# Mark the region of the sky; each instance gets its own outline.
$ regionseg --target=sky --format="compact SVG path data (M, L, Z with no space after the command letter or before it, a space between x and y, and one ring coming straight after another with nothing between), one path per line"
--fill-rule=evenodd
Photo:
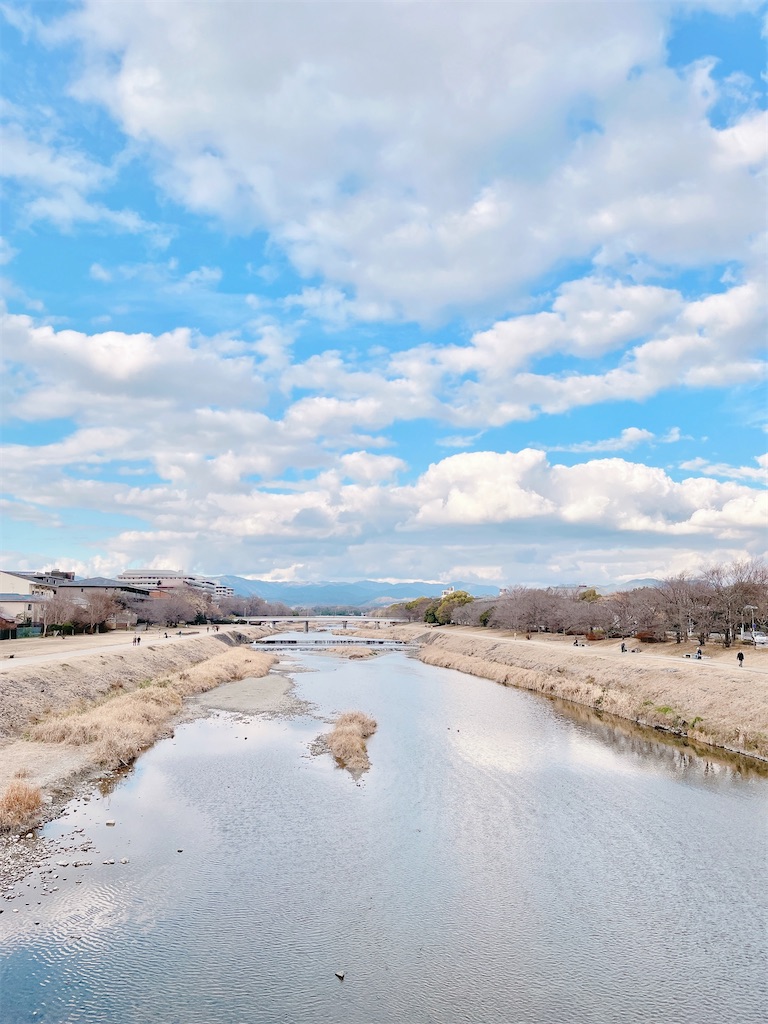
M500 585L604 584L697 571L713 563L765 555L766 539L766 5L748 2L356 3L114 2L0 3L2 38L2 568L68 569L89 577L145 567L283 580L422 580Z

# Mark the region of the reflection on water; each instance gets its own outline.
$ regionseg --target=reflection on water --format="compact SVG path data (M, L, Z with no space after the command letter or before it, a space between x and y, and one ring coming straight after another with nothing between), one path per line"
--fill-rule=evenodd
M695 775L724 775L730 778L755 779L768 779L768 762L712 747L694 740L640 726L618 717L554 697L545 697L559 713L571 721L581 723L589 728L590 737L596 742L611 747L619 753L635 759L656 761L660 759L669 764L672 771Z
M765 779L736 759L724 759L570 705L432 667L397 652L363 663L297 653L297 695L313 702L324 719L352 707L373 714L380 726L368 745L373 767L358 784L328 758L309 755L311 740L328 726L316 719L268 720L223 715L181 727L100 798L75 804L69 816L47 828L65 844L79 827L94 844L90 867L55 867L56 882L32 880L1 917L0 1009L3 1021L220 1024L239 1022L485 1022L539 1024L625 1022L743 1022L759 1020L765 999Z

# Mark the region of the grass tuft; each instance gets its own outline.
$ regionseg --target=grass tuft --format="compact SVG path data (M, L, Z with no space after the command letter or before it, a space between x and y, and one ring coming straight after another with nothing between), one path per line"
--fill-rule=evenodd
M7 829L36 824L43 803L40 787L31 784L23 779L17 778L10 782L0 797L0 828Z
M350 711L340 715L333 730L327 737L328 748L339 763L354 774L362 773L370 767L365 740L375 732L377 724L374 719L360 711Z

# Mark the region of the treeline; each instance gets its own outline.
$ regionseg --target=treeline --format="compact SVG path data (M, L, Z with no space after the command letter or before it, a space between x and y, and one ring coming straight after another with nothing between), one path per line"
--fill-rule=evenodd
M122 619L126 622L141 622L170 627L182 624L204 624L210 621L227 621L236 618L291 615L291 609L281 602L268 602L258 597L232 597L214 601L211 594L185 587L172 590L162 597L140 599L127 594L117 593L113 596L97 591L74 600L63 587L50 600L40 604L39 613L44 635L54 630L66 633L97 632L110 627Z
M423 598L396 604L383 611L382 615L403 618L416 622L468 625L519 631L528 634L543 632L622 638L635 637L646 642L667 640L671 635L678 643L693 637L703 646L714 633L726 647L745 629L764 628L768 619L768 568L762 560L754 559L712 566L697 575L683 573L665 578L658 585L601 596L593 589L509 587L497 598L473 598L466 592L456 591L441 599Z
M235 616L242 618L266 616L268 615L285 616L292 614L292 609L284 603L277 601L269 602L257 596L236 596L220 599L217 604L217 611L222 617Z

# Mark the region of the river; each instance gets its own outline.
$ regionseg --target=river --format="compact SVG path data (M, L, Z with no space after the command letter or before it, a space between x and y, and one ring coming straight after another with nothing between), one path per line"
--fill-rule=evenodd
M292 719L224 714L186 724L141 757L132 770L101 795L75 801L45 832L53 841L91 841L92 852L53 858L45 887L36 881L0 915L0 1016L5 1024L201 1024L486 1022L490 1024L747 1024L761 1019L766 1006L766 777L739 761L703 756L676 742L528 693L422 663L398 650L362 663L311 652L290 655L298 695L317 710ZM378 719L378 730L368 743L372 767L359 781L309 747L333 713L360 708ZM92 867L72 868L74 859L92 860Z

